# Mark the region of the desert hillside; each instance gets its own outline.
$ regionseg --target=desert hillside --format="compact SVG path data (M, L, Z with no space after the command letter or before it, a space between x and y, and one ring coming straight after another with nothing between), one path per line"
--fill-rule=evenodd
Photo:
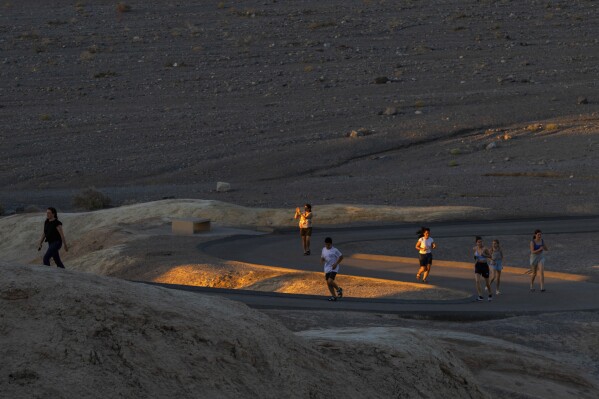
M366 353L361 362L354 363L347 358L321 353L322 341L317 345L297 336L274 320L241 304L222 299L148 286L85 273L3 263L0 284L0 357L0 390L4 397L17 398L44 397L85 398L125 397L236 398L242 397L279 398L282 391L289 398L329 398L335 396L350 398L385 398L411 395L417 385L424 384L426 389L420 391L423 397L437 397L441 391L453 397L487 398L464 364L453 355L435 347L434 339L426 338L427 344L414 349L412 344L425 338L417 333L410 334L404 347L389 347L371 342L347 345ZM373 359L371 353L381 354Z

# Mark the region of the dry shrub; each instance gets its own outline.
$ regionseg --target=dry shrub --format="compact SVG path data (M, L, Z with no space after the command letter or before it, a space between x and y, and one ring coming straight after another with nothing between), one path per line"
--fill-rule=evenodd
M117 11L121 13L130 12L132 7L124 3L118 3L117 6Z
M554 123L550 123L545 125L545 130L548 131L552 131L557 130L559 126L556 124Z
M118 74L116 72L112 71L108 71L104 72L101 72L95 73L93 77L96 78L105 78L118 76Z
M111 205L111 200L109 197L98 191L92 187L82 191L73 198L73 205L77 208L88 210L95 210L107 208Z
M90 61L94 59L96 55L88 50L86 50L81 53L79 58L80 58L81 61Z
M308 25L308 27L311 31L312 30L329 27L334 26L336 26L336 23L333 21L324 21L322 22L314 22Z

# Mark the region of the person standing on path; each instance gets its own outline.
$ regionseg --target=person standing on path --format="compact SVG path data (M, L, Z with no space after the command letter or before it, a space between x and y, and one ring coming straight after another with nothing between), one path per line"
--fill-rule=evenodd
M480 279L484 278L488 295L488 301L492 301L492 293L489 281L490 270L488 263L488 259L491 259L491 255L489 249L485 248L483 244L482 237L476 235L475 241L477 246L473 247L475 263L475 281L477 293L478 294L477 301L483 301L484 299L482 295L480 284Z
M300 235L302 240L302 246L304 251L304 255L310 255L310 244L312 232L312 212L310 204L305 204L304 208L304 212L301 212L299 207L297 207L295 212L294 219L300 219L299 224L300 231Z
M491 286L494 280L496 283L496 289L495 294L498 295L500 294L500 283L501 275L503 267L502 264L503 258L503 254L502 250L500 246L499 240L493 240L492 247L490 251L491 255L491 260L490 265L493 270L493 276L490 281Z
M327 283L327 286L331 294L329 301L335 301L343 296L343 289L336 284L335 279L339 269L339 265L343 259L343 255L337 248L333 247L331 238L327 237L325 240L325 246L322 250L321 255L321 263L324 267L325 279Z
M62 223L58 220L56 208L48 207L46 213L46 219L44 223L44 230L39 242L38 251L40 251L44 241L48 242L48 248L43 258L43 264L50 267L50 258L53 258L58 268L65 268L60 258L59 251L64 243L64 248L68 253L68 247L62 227Z
M540 275L540 288L541 292L545 292L544 283L544 267L545 259L544 252L549 250L545 244L543 239L541 230L536 229L534 233L533 238L530 243L530 260L531 274L530 291L533 292L535 291L534 286L534 281L538 271Z
M420 231L418 232L419 238L415 246L415 247L419 252L419 261L420 267L416 275L417 280L420 280L422 274L422 283L428 283L428 278L432 264L432 249L436 249L436 244L430 236L430 229L426 227L422 227Z

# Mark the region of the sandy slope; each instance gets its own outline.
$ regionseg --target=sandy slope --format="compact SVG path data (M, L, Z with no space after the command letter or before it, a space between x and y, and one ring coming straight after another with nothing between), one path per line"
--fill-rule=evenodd
M70 269L129 279L224 288L239 288L263 291L327 295L321 273L301 273L285 269L233 262L225 262L197 251L197 244L215 236L177 237L170 234L170 219L176 217L206 217L215 222L217 236L232 234L221 226L233 225L283 227L296 223L292 218L292 211L284 209L264 209L243 207L216 201L190 200L166 200L91 212L59 215L71 247L69 252L62 251L63 258ZM376 206L329 205L321 208L315 217L319 224L346 223L379 220L413 221L425 217L444 219L464 216L480 210L474 207L403 208ZM7 260L40 264L40 254L33 250L40 235L43 216L37 215L16 215L0 219L0 248ZM352 296L382 296L409 299L448 299L463 298L466 293L433 286L425 286L409 283L352 277L344 279L345 288L352 292Z
M300 273L281 268L222 261L197 252L197 243L233 232L218 226L213 237L182 237L169 234L168 218L173 215L210 216L224 225L270 220L274 226L292 223L286 210L254 210L211 201L170 200L88 213L61 215L73 249L66 257L68 270L3 263L0 281L0 333L2 362L0 388L12 397L51 396L72 397L95 396L162 397L174 394L181 397L195 397L199 391L210 397L279 397L282 389L292 398L341 396L348 397L467 397L506 396L526 398L550 396L591 398L597 396L597 359L587 352L596 346L596 315L562 315L558 324L543 321L541 317L464 325L429 323L406 325L407 321L382 315L347 315L337 312L266 312L294 331L300 331L299 338L267 316L230 301L128 283L95 274L142 280L197 284L207 286L324 294L320 273ZM400 298L456 298L463 294L434 287L344 276L350 290L364 296L383 294ZM5 256L31 261L31 243L39 234L41 215L17 215L0 219ZM357 206L338 206L325 209L330 221L348 222L363 216L383 219L388 208ZM421 211L394 209L393 218L418 218ZM452 209L448 217L471 209ZM568 348L556 344L563 339ZM542 327L529 328L539 322Z
M183 397L237 398L242 397L278 398L284 391L286 397L297 398L343 397L348 398L382 398L411 395L413 385L418 382L427 387L420 397L437 397L440 391L454 397L486 397L468 370L457 358L436 348L431 340L427 346L415 346L423 337L416 332L405 338L406 347L387 348L373 342L349 348L368 354L376 353L376 362L369 354L359 362L350 362L323 349L326 345L322 341L316 346L296 336L273 320L240 304L221 299L145 286L88 274L4 263L0 287L0 357L0 386L3 396L14 398L41 397ZM331 345L344 347L334 336Z

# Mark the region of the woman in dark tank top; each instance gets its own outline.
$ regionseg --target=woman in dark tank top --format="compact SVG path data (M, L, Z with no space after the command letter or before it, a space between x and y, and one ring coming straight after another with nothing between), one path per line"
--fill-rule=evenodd
M65 268L60 258L59 251L64 244L65 251L68 251L68 247L62 227L62 223L57 219L57 212L55 208L49 207L46 212L47 217L44 223L44 231L40 239L38 247L38 251L40 251L44 241L48 242L48 249L43 258L43 264L50 267L50 259L53 258L58 268Z

